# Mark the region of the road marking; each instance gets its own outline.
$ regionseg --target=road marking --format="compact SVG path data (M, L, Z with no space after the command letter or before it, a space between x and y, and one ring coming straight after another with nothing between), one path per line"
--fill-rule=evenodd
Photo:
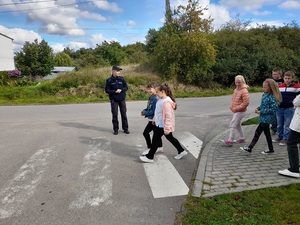
M0 202L1 200L0 209L0 218L5 218L9 217L14 214L21 214L22 211L26 202L34 193L36 188L39 184L41 179L42 178L47 167L49 161L55 158L57 152L50 148L41 149L31 156L29 160L18 170L13 179L9 181L7 185L0 191Z
M104 141L104 138L93 138L89 145L89 150L84 159L79 175L79 188L78 193L75 200L71 202L69 208L73 209L76 208L83 208L86 206L97 206L101 203L105 202L107 204L111 203L110 199L112 195L111 163L110 159L111 155L111 141Z
M178 137L179 142L197 159L199 156L203 143L202 141L195 136L189 132L183 132L185 133Z
M188 195L189 189L175 168L165 155L155 155L155 163L143 163L144 169L150 186L153 194L154 198L158 198L169 197L173 196Z

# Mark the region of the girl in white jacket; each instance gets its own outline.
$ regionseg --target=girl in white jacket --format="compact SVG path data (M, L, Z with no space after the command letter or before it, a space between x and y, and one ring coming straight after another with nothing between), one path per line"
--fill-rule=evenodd
M293 101L293 103L296 109L295 110L292 120L290 124L290 131L287 142L287 148L290 167L290 168L278 171L279 174L282 175L298 178L300 177L299 170L299 158L298 143L300 143L300 95L298 95Z

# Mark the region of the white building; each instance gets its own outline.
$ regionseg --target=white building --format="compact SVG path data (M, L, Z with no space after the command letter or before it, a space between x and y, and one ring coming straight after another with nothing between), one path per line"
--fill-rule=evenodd
M13 39L1 33L0 34L0 71L5 71L14 70L15 68L14 58L13 45Z

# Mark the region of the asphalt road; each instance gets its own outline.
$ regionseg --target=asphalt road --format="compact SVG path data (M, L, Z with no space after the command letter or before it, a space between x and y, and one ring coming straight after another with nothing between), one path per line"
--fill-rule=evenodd
M146 147L142 132L147 122L140 114L141 110L146 107L146 101L127 102L130 135L121 132L116 136L112 134L110 107L109 103L91 104L57 105L25 106L0 106L0 122L1 126L0 137L0 224L11 225L15 224L30 225L77 225L86 224L90 225L159 224L163 225L174 224L175 216L182 209L185 199L185 195L173 193L168 196L169 187L165 190L158 190L163 192L166 196L155 197L151 181L152 177L147 172L147 167L139 161L138 157L141 151ZM231 96L177 99L178 107L176 111L176 130L173 136L180 137L183 133L188 132L203 141L204 145L219 133L227 129L231 118L231 114L228 107ZM187 187L192 187L192 179L197 167L197 159L190 154L182 160L175 160L176 151L167 140L163 138L165 154L159 158L168 164L172 171L179 175ZM254 109L259 105L261 94L250 94L251 102L245 119L254 116ZM156 171L165 176L175 177L172 173L164 170Z

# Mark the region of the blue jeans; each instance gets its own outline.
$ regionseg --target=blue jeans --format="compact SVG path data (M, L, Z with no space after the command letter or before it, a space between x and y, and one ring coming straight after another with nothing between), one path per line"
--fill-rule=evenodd
M277 119L277 129L278 137L282 139L287 140L290 132L290 128L289 128L294 112L294 108L292 107L290 108L278 108L276 115Z

